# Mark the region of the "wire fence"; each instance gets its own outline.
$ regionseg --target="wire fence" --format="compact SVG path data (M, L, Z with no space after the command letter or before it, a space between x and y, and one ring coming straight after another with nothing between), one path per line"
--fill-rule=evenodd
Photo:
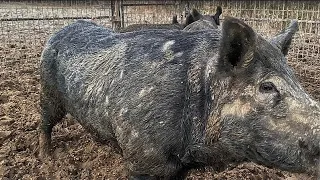
M288 25L291 19L297 19L299 23L299 31L296 35L289 53L288 58L289 63L295 70L307 91L311 92L314 97L320 99L320 58L319 54L320 50L320 2L314 1L240 1L226 0L196 1L148 1L121 1L122 15L122 25L126 26L130 24L138 23L143 24L148 23L153 24L166 23L170 23L173 15L178 15L179 22L183 23L187 8L195 8L204 14L214 14L217 6L221 6L223 10L222 19L226 16L234 16L242 19L256 30L260 34L265 37L269 38L279 32ZM112 12L112 1L87 0L43 1L0 1L0 66L1 70L0 75L5 77L9 82L12 77L18 78L21 74L33 71L35 76L39 76L37 72L39 63L39 58L45 42L51 34L66 25L78 19L92 19L99 24L111 28Z
M97 23L107 26L112 26L109 19L110 15L110 3L105 1L39 1L19 1L0 1L0 60L1 78L9 82L2 82L6 85L15 79L23 78L26 73L31 73L38 79L38 74L39 60L45 43L50 35L62 27L78 19L87 19L96 18Z

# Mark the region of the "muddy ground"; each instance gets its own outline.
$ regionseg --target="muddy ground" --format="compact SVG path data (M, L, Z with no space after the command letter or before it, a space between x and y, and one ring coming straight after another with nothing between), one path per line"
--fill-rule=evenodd
M56 126L53 133L53 158L42 161L38 158L38 127L40 115L39 114L39 88L40 90L38 65L42 46L41 42L37 47L24 44L11 42L0 47L1 52L0 56L1 60L0 79L0 178L3 179L126 179L126 174L122 157L114 152L111 148L97 142L77 123L71 119L66 118L66 120ZM292 174L275 169L271 169L251 163L245 163L228 169L222 172L216 172L210 168L198 170L194 170L189 173L188 179L288 179L292 180L297 179L316 179L316 177L311 177L304 175Z

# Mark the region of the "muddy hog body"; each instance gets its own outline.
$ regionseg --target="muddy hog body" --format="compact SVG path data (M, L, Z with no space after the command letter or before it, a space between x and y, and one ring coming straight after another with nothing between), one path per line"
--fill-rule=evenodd
M318 162L319 148L319 106L303 90L296 80L291 69L287 65L284 56L296 27L296 22L274 40L268 42L254 32L249 26L237 19L231 18L225 20L222 31L218 30L191 32L163 30L152 30L118 34L90 22L79 21L64 28L51 37L43 51L41 63L41 83L42 87L40 104L42 118L40 138L40 157L44 157L49 151L52 127L68 112L78 120L88 131L102 139L116 142L121 149L131 176L138 179L160 177L167 179L179 177L184 170L197 165L203 166L232 161L241 161L248 160L287 170L298 171L314 170Z

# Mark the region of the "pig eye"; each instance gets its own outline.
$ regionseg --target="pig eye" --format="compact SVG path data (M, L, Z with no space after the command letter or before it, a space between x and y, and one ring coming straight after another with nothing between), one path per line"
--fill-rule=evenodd
M276 92L277 90L273 83L269 82L265 82L261 84L260 83L259 91L262 93L269 93Z

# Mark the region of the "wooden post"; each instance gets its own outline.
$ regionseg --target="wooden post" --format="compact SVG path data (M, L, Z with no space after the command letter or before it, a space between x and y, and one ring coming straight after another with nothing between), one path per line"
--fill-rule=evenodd
M112 19L114 16L114 0L110 0L111 14L110 21L114 20Z
M186 1L185 6L185 11L184 18L185 18L189 15L190 11L190 5L188 1Z
M120 13L121 27L124 27L124 11L123 0L120 0Z
M179 3L179 7L178 7L180 11L179 17L180 15L180 21L182 25L184 22L185 17L184 16L184 12L185 2L182 0L180 0Z
M120 11L121 5L120 1L122 0L114 0L110 2L115 4L111 6L113 8L112 13L112 17L111 19L112 23L112 27L114 31L118 30L121 26L121 22Z

